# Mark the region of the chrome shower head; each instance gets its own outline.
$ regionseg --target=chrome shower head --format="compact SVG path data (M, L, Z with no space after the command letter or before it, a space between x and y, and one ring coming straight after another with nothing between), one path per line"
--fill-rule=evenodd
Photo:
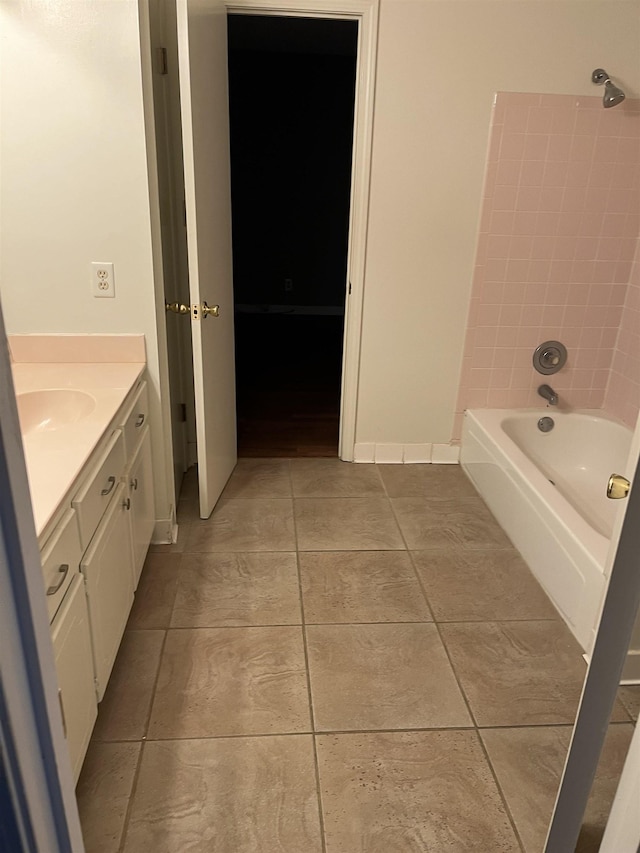
M597 85L604 85L605 89L603 99L603 107L608 108L615 106L620 103L625 99L625 93L612 82L607 72L603 69L599 68L592 71L592 82Z

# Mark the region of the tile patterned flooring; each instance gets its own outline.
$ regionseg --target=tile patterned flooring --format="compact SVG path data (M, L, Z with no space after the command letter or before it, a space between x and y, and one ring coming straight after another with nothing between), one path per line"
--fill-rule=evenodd
M88 853L409 853L464 851L539 853L542 849L585 672L580 648L459 467L351 465L330 459L242 459L210 520L198 520L194 470L186 477L179 509L180 535L176 546L152 546L79 783L78 798ZM621 688L578 850L595 852L640 707L640 688Z

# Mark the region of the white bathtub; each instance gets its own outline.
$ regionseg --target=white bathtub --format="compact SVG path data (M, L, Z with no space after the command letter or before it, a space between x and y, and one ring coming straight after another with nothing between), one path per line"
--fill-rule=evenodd
M475 410L466 412L462 439L461 464L488 505L556 606L586 652L591 651L606 585L605 569L611 534L621 502L606 499L606 484L611 473L625 473L632 435L627 427L605 418L598 412L567 412L547 408L538 410ZM537 428L538 419L546 416L554 418L555 427L545 434Z

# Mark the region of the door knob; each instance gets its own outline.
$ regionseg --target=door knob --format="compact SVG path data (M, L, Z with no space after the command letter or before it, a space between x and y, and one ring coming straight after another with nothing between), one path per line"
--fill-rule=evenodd
M612 474L609 479L607 487L607 497L610 499L619 499L626 498L630 489L630 481L624 476L617 474Z
M180 314L190 314L190 306L177 302L171 302L165 301L165 311Z
M208 316L219 317L219 305L208 306L206 302L202 302L202 314L204 319Z

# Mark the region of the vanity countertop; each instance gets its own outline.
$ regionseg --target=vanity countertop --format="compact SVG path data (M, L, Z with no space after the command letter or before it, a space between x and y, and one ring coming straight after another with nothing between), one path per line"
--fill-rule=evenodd
M119 408L146 368L144 338L140 335L18 335L9 337L12 360L11 368L21 422L23 444L37 536L44 539L42 535L63 501L70 494L84 466L109 427ZM89 411L83 411L82 416L74 420L73 401L57 424L49 423L47 419L31 418L25 430L25 407L35 399L20 396L34 392L46 392L60 389L83 392L79 397L89 395Z
M23 442L37 536L41 535L70 491L90 456L114 418L118 410L145 369L145 361L109 363L91 363L73 362L41 363L31 361L11 364L16 394L20 408L20 395L30 392L57 389L72 389L87 393L95 402L93 410L74 423L67 423L55 429L37 428L23 433Z

